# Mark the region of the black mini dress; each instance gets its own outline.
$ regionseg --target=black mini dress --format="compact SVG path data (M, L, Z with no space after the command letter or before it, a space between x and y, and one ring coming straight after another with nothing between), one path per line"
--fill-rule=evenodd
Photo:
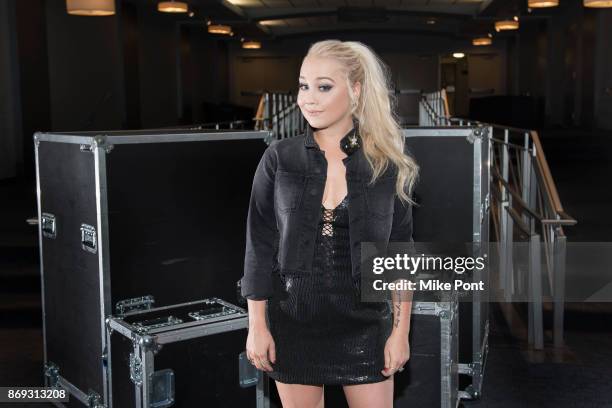
M276 346L276 363L272 364L273 371L267 373L270 377L281 382L312 385L345 385L378 382L387 379L381 372L384 367L384 347L392 329L392 310L389 302L361 302L351 271L348 207L348 197L334 209L321 208L316 240L312 274L306 275L281 275L275 273L275 295L269 299L267 311L269 328Z

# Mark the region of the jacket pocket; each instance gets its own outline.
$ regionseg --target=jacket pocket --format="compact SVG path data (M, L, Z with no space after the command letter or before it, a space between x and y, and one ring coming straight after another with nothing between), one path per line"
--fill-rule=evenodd
M283 171L278 171L276 176L275 187L275 198L277 209L281 212L294 212L300 205L305 184L305 176L299 173L295 173Z
M365 195L368 214L378 218L388 218L394 213L395 195L395 177L385 177L385 178L377 180L374 185L365 185L366 194Z

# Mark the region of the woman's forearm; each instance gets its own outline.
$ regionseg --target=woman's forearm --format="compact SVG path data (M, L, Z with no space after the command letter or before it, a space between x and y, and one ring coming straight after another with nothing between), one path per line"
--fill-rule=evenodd
M392 293L393 315L393 327L392 331L405 335L409 335L410 325L410 321L412 306L413 291L409 290L394 290Z
M248 299L248 308L249 324L249 328L262 327L267 327L266 320L266 304L267 300L254 300Z

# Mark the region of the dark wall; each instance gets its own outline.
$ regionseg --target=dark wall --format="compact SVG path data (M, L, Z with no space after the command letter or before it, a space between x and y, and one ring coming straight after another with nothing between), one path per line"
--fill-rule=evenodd
M610 50L610 31L609 26L612 22L612 11L604 9L591 9L583 7L582 2L560 2L560 6L551 11L549 16L539 15L529 16L522 19L520 30L508 43L508 79L510 87L517 95L531 95L538 101L542 99L545 111L545 125L550 126L577 126L588 128L612 129L610 122L602 112L608 111L606 104L610 97L605 97L606 82L606 78L612 78L612 65L609 61Z
M153 5L149 7L140 7L138 15L138 25L140 33L140 84L141 114L141 124L143 128L165 127L178 124L179 117L178 106L178 46L179 42L176 17L158 12Z
M16 42L15 38L14 19L15 11L14 4L10 3L0 2L0 178L15 177L17 163L21 161L20 134L20 116L18 86L19 73L16 58L10 58L16 54L15 46Z
M17 57L19 68L19 80L17 94L20 101L22 130L18 137L22 142L20 154L23 159L19 163L16 169L23 169L26 174L33 174L35 168L30 165L23 167L24 163L33 163L34 152L32 135L38 130L51 129L51 112L47 37L47 27L44 0L31 0L14 2L16 8L14 17L15 21Z
M32 176L34 168L32 135L37 131L79 131L167 127L197 122L203 117L203 101L228 102L228 65L226 44L209 35L200 27L196 30L187 17L161 13L156 10L155 2L117 1L116 15L107 17L83 17L66 14L66 0L2 0L0 11L0 78L5 85L0 91L0 121L1 131L0 178L12 177L22 172Z
M595 49L595 62L594 103L595 105L593 110L595 117L594 121L597 127L605 129L612 130L612 52L609 51L612 49L612 8L606 10L602 10L596 15L597 39Z
M47 35L51 107L51 122L54 131L109 129L121 129L125 109L122 79L122 59L119 35L119 20L116 16L108 18L92 18L68 15L66 11L66 4L64 0L46 0L47 22Z

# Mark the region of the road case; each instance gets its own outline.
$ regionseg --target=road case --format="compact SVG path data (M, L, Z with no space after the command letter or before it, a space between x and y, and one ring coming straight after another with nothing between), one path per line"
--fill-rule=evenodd
M490 175L488 163L491 156L491 128L483 126L456 126L450 127L416 127L403 129L409 149L421 168L420 179L414 194L419 206L413 207L413 237L415 242L426 242L471 243L469 256L488 257L489 225L489 197ZM463 299L458 304L459 326L459 343L458 370L460 374L459 398L472 399L480 396L488 346L489 314L488 301L480 291L474 291L470 301ZM482 280L488 286L489 279L486 267L483 272L475 272L474 280Z
M458 303L455 293L449 301L441 302L413 302L409 339L410 349L410 358L405 366L406 370L395 375L395 392L394 406L401 407L430 407L453 408L459 406L458 345L459 332L458 321Z
M140 310L107 318L107 343L111 345L112 397L111 407L121 408L210 407L254 407L263 408L266 403L268 388L267 378L246 359L244 350L248 317L246 310L217 298L209 298L198 301L147 310Z
M136 131L62 133L38 133L34 134L37 184L43 320L45 379L47 385L60 385L72 393L70 407L109 406L109 350L105 334L105 319L110 315L135 309L176 304L214 296L234 302L236 298L235 283L243 273L243 257L237 256L245 247L245 226L253 174L266 146L268 132L258 131L145 130Z

